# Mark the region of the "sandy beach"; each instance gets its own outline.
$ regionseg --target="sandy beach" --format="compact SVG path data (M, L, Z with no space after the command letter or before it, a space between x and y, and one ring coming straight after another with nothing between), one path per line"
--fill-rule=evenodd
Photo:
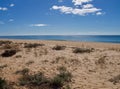
M35 40L16 40L0 39L0 77L6 81L6 86L10 88L6 88L8 89L120 89L120 44L106 43L85 42L81 42L63 41L49 41L39 40L41 41ZM43 82L39 84L35 82L29 82L28 84L28 80L24 80L24 85L23 83L21 84L20 78L22 78L24 74L25 75L33 75L38 73L39 72L43 73L45 78L49 80L47 83ZM69 77L69 82L68 79L60 86L55 85L55 82L53 86L53 81L51 84L51 80L56 76L61 73L60 71L71 74L71 77ZM27 72L21 71L25 69L27 70ZM53 87L54 85L57 87ZM26 79L28 78L23 78Z

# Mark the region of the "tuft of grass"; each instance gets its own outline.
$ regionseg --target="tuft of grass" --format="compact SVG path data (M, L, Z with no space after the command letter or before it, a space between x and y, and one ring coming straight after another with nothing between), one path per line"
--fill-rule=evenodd
M7 88L8 86L6 80L1 78L0 76L0 89L9 89Z
M9 43L11 44L4 44L2 48L6 50L15 50L19 51L20 50L19 47L20 45L13 43Z
M6 41L0 40L0 45L7 44L11 44L13 42L11 41Z
M55 46L51 49L56 50L63 50L67 47L65 46L55 45L57 46Z
M2 69L8 66L6 63L5 65L1 65L0 68L1 69Z
M66 58L62 56L60 57L56 57L55 63L57 63L61 60L64 60Z
M44 44L40 44L34 43L35 44L29 43L30 44L25 43L24 46L24 48L35 48L40 46L44 46Z
M28 68L24 68L23 70L16 71L15 74L19 74L26 75L29 73L29 69Z
M14 56L17 58L21 58L23 56L19 55Z
M85 48L75 48L73 51L73 53L88 53L93 52L94 49L92 47L91 49Z
M34 63L34 61L30 60L32 61L28 61L26 64L26 65L30 65Z
M96 63L97 64L102 64L100 65L105 64L106 56L101 56L103 57L100 57Z
M61 66L57 69L61 72L65 72L67 70L66 67L62 66Z
M120 74L118 75L113 78L109 79L110 82L113 82L114 86L115 84L120 82Z
M16 54L17 52L17 50L6 50L0 55L3 57L10 57Z

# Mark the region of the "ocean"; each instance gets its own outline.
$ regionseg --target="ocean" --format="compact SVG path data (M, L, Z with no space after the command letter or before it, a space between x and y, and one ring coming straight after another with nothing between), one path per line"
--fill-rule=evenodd
M99 42L114 43L120 43L120 35L29 35L27 36L0 36L0 39L14 39L29 40L60 40L65 41L63 40L67 41L65 40L70 41L75 41L90 42Z

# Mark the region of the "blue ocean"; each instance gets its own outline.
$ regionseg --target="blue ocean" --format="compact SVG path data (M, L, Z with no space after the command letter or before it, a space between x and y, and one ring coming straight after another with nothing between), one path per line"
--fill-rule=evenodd
M30 35L28 36L0 36L0 39L15 39L30 40L62 40L65 41L63 40L67 41L65 40L70 41L75 41L90 42L99 42L114 43L120 43L120 35Z

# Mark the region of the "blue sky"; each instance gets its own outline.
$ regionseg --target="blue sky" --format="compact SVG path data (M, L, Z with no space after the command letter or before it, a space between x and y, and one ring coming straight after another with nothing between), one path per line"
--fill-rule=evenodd
M120 0L0 0L0 35L120 35Z

